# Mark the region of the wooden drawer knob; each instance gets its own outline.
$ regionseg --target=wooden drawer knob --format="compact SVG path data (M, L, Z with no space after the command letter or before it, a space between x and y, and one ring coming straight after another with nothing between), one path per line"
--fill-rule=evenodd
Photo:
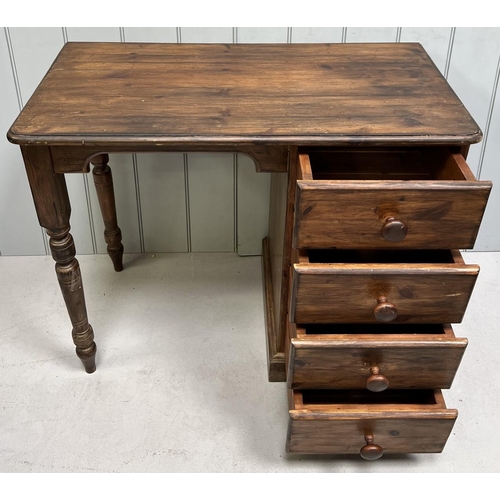
M383 456L383 449L378 445L374 444L374 439L373 435L366 435L364 436L366 443L360 450L360 454L363 459L368 460L376 460Z
M394 216L390 216L385 219L385 222L382 228L381 233L384 239L388 241L396 243L403 241L406 236L408 232L408 227L403 221L397 220Z
M381 392L385 390L389 387L389 381L385 376L380 374L379 366L371 366L371 376L367 378L366 385L367 389L373 392Z
M383 322L389 322L394 320L398 315L397 309L395 305L387 301L387 299L384 295L378 298L378 303L375 307L373 311L374 316L376 320Z

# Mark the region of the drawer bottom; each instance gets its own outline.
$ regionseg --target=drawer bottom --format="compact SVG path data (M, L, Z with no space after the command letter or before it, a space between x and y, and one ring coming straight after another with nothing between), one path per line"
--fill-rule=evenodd
M290 410L286 452L305 454L359 454L370 461L386 454L419 453L438 453L442 451L454 425L458 412L446 408L442 394L440 390L386 391L382 393L372 393L368 391L322 390L299 391L289 390Z

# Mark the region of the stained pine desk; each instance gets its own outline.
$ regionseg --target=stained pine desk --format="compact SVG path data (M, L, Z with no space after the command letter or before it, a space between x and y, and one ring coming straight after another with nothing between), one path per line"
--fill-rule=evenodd
M467 341L455 338L448 323L460 321L478 273L477 266L466 266L455 248L470 248L474 243L491 185L476 180L465 162L469 145L480 140L482 132L419 44L217 45L110 43L67 43L9 131L8 140L20 145L40 225L48 231L57 276L73 327L72 334L77 354L89 374L96 370L94 332L88 320L81 275L70 230L71 207L64 175L89 171L91 164L104 224L106 245L116 271L123 270L121 234L117 219L108 153L217 151L247 154L254 160L257 171L272 173L269 232L263 243L263 258L269 375L270 380L284 380L286 364L290 391L289 451L304 453L350 453L364 443L360 455L373 460L383 452L441 451L456 417L456 410L447 410L439 390L450 385ZM417 388L426 390L379 399L354 391L381 392L388 388ZM346 390L363 411L345 405Z
M91 163L105 227L105 240L116 271L121 271L123 248L117 220L108 152L177 152L208 151L244 153L254 159L257 171L272 173L269 237L264 241L265 296L268 333L270 380L284 380L294 214L297 177L302 175L298 165L299 150L312 151L323 148L392 148L445 147L465 157L469 145L482 139L480 130L419 44L203 45L199 44L67 43L9 131L8 139L21 147L39 222L47 231L59 281L73 327L72 332L77 354L90 374L95 370L96 343L88 319L80 271L70 230L71 207L64 175L89 171ZM393 219L384 221L385 232L396 241L408 230L407 222ZM466 229L459 225L455 232L468 231L469 243L479 225L477 212ZM381 314L395 315L394 311L382 301Z

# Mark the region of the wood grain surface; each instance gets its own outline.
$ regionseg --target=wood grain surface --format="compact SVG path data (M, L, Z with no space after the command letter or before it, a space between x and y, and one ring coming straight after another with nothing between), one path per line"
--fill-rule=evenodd
M392 403L389 398L382 404L349 404L334 402L336 398L331 396L330 391L316 391L324 395L314 395L314 399L321 401L322 396L329 403L304 403L307 392L290 391L290 403L288 435L286 448L288 453L317 454L359 454L362 447L366 444L364 435L373 435L375 443L383 448L383 454L406 453L436 453L442 451L457 417L457 410L447 410L441 392L437 389L434 393L434 402L428 400L428 394L423 394L422 404L418 403L419 395L411 397L417 401L403 404L404 398L397 397ZM335 393L346 393L344 397L349 397L349 391L331 391ZM373 394L373 400L387 393ZM352 394L353 399L360 399L357 394ZM419 391L405 391L410 393Z
M279 310L279 301L277 309L275 306L276 296L274 293L276 283L273 283L273 279L270 248L269 247L269 238L265 237L262 243L262 266L264 294L264 308L266 323L266 346L268 373L268 380L271 382L282 382L286 380L285 367L285 362L283 352L280 348L280 340L278 337L279 330L278 326Z
M482 135L479 128L419 43L377 44L174 44L104 43L67 43L7 135L12 142L23 144L31 143L81 145L90 141L93 145L143 143L159 144L178 141L224 144L228 142L297 144L386 143L443 143L467 144L479 141Z
M383 325L389 333L353 334L346 328L346 333L328 333L328 325L324 325L320 334L316 333L307 334L318 330L305 326L290 324L291 345L287 379L289 387L296 389L365 389L373 367L378 367L380 375L387 378L390 389L450 388L467 345L467 339L455 337L450 325L442 325L442 333L416 333L423 330L414 326L415 333L408 333L412 330L400 328L404 333L392 333L398 331L397 326ZM333 332L343 331L338 328L332 328Z
M273 313L273 323L276 334L275 341L275 348L283 353L283 341L282 336L284 322L282 316L287 313L286 306L286 302L282 304L282 296L283 288L288 289L288 285L283 278L284 272L289 276L290 258L288 254L288 266L284 268L285 250L285 244L291 242L285 242L287 206L287 188L289 183L288 174L280 174L272 173L271 178L268 235L269 245L269 255L271 274L271 285L274 308Z
M294 244L296 248L458 248L473 248L491 189L491 181L476 181L462 156L440 149L431 149L425 155L423 150L359 150L343 151L298 156L302 180L298 181L295 215ZM389 219L395 225L404 229L404 233L393 238L386 229Z
M433 252L404 251L389 253L385 251L367 253L324 251L319 253L318 259L324 261L311 263L307 252L303 252L298 263L293 265L293 288L290 313L291 322L300 324L317 323L375 323L374 310L380 297L384 297L398 309L395 323L460 323L463 317L480 268L475 265L465 265L458 252L438 252L436 260L432 258Z

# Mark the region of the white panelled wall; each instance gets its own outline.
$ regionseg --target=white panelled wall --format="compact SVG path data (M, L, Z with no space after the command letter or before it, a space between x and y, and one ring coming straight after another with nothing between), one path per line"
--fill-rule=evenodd
M475 250L500 250L500 146L500 98L496 99L500 67L500 28L211 28L4 28L0 41L0 255L38 255L47 253L47 239L38 225L19 149L6 141L5 134L22 107L29 98L63 45L69 41L151 42L178 43L301 43L420 42L483 130L485 138L482 143L470 147L469 164L479 178L494 181L494 186ZM253 162L244 155L222 154L176 154L111 155L110 163L113 173L119 223L126 252L237 252L241 255L260 254L261 240L267 233L270 174L256 173ZM72 207L71 226L79 254L104 253L103 227L91 174L66 175Z

